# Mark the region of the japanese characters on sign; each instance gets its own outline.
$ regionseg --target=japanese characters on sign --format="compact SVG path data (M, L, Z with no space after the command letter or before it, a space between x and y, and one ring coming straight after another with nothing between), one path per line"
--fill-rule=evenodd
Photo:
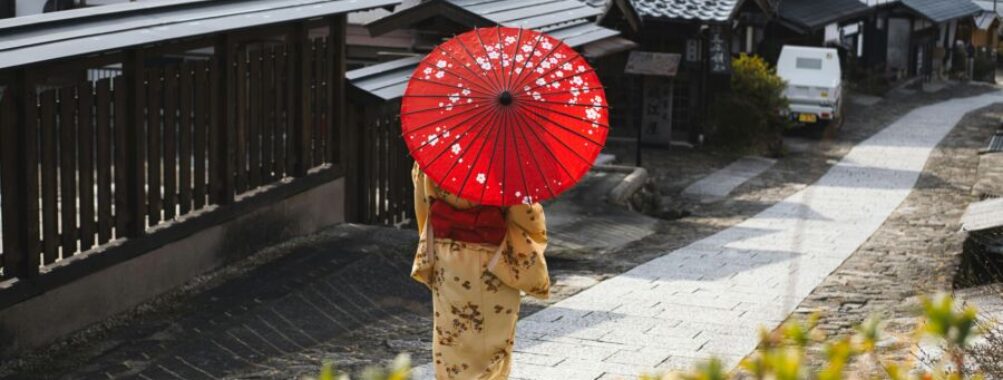
M708 53L710 72L716 74L726 74L730 73L730 51L727 40L724 38L721 26L713 26L710 30Z
M680 54L636 51L631 51L625 69L625 73L631 74L660 76L673 77L677 75L681 59Z
M698 63L702 60L701 47L701 41L698 39L687 39L686 44L686 49L685 54L686 58L686 62L693 63Z

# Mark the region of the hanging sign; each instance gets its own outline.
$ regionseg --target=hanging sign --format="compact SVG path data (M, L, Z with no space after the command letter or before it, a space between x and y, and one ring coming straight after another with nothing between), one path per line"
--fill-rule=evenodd
M730 73L731 59L729 46L723 34L723 29L719 26L715 26L710 29L710 33L708 50L710 71L715 74L726 74Z
M677 75L682 55L671 53L645 52L643 51L631 51L625 69L625 73L632 74L673 77Z
M701 41L698 39L688 39L686 42L686 62L693 63L699 63L701 59Z

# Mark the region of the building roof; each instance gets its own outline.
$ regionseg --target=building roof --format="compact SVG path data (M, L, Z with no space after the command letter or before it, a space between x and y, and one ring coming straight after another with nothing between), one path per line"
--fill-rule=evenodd
M432 0L397 10L392 14L366 24L372 35L379 35L398 29L409 28L426 21L444 19L467 28L497 26L518 27L542 31L581 51L586 57L593 58L632 49L637 46L635 42L619 37L619 31L598 25L594 20L605 11L578 0ZM389 100L401 97L412 72L417 66L420 59L410 57L351 71L345 74L354 88L382 100Z
M870 11L870 7L858 0L784 0L779 3L777 11L780 19L797 30L811 31L820 29L831 23L838 22L860 16Z
M165 0L131 3L59 12L0 21L0 34L5 36L0 42L0 69L8 68L57 59L84 55L220 32L344 13L399 4L400 0Z
M586 3L591 6L596 8L603 9L607 8L612 2L612 0L582 0Z
M992 26L993 22L999 18L996 14L990 11L991 12L984 12L975 16L974 17L974 22L976 27L981 30L988 30Z
M981 7L977 5L971 0L898 0L901 4L926 18L936 23L941 23L961 18L975 15L983 11Z
M998 3L991 0L974 0L972 1L986 12L992 12L995 10L996 13L1003 16L1003 3Z
M381 100L389 100L401 97L405 90L411 75L423 57L409 57L395 60L346 72L346 78L353 87Z
M374 97L378 100L386 101L402 97L412 73L417 67L422 57L408 57L346 72L346 77L351 85L365 94ZM633 41L618 37L619 32L599 26L592 22L581 22L548 32L553 37L562 40L570 46L582 50L582 54L588 58L599 57L632 49L637 46Z
M716 22L724 22L732 19L744 0L628 0L638 15L643 18L648 19L683 20L694 20Z
M593 7L579 0L429 0L410 7L402 8L387 16L365 24L372 34L377 35L394 30L406 28L423 21L440 17L456 22L468 28L493 26L497 25L549 31L562 25L583 20L593 20L604 12L600 9Z

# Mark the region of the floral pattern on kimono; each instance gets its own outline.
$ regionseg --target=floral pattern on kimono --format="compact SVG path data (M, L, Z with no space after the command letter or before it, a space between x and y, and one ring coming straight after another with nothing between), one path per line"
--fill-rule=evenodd
M439 189L415 164L412 174L415 187L414 200L419 236L419 245L414 259L411 276L431 289L433 296L434 319L433 356L437 379L506 379L511 368L511 355L520 303L520 291L539 298L549 297L550 281L544 254L547 243L545 218L542 206L538 204L510 206L505 209L508 231L501 246L464 242L434 237L426 227L431 202L446 202L457 209L467 209L478 205Z

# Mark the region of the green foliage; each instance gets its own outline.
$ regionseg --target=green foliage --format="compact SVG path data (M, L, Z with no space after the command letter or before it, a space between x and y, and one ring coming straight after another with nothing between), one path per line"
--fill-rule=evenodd
M405 354L399 354L389 366L383 367L369 367L362 371L361 380L409 380L411 377L411 361L409 355ZM336 372L330 362L325 362L322 367L321 372L315 380L351 380L348 374Z
M781 131L790 125L787 119L780 112L788 107L787 99L783 95L786 84L776 73L774 68L759 56L743 54L732 61L731 92L718 97L712 106L711 122L713 126L714 136L713 140L720 144L747 147L773 146L779 140Z
M975 54L973 73L974 80L990 82L995 82L996 63L988 50L981 49Z
M979 332L975 327L975 310L971 308L957 309L949 296L923 299L923 312L924 322L918 329L916 338L932 338L945 344L948 354L944 359L952 362L953 368L940 363L930 371L910 363L888 362L880 360L877 353L878 342L881 338L881 320L872 317L857 327L853 336L842 337L826 341L815 332L819 315L813 315L805 320L791 320L774 331L761 331L761 343L756 352L741 362L738 372L719 377L720 371L701 366L689 372L669 374L661 377L642 377L641 380L718 379L738 379L753 378L759 380L834 380L862 378L898 380L982 380L981 374L967 375L959 363L964 363L964 351ZM823 361L810 365L806 352L820 344Z
M952 363L953 369L941 362L929 371L912 363L888 362L881 360L876 352L881 336L881 321L873 317L856 327L854 335L827 340L816 330L819 318L816 313L803 320L790 320L774 331L760 330L761 342L755 353L741 362L738 371L729 372L721 360L714 358L699 364L691 371L652 375L641 375L637 380L724 380L753 378L757 380L836 380L860 378L898 380L983 380L982 374L966 374L964 369L965 355L973 339L981 333L976 323L976 310L970 307L956 308L952 297L943 295L933 298L924 298L922 302L923 322L917 330L916 338L932 338L944 344L948 355L943 359ZM363 372L362 380L410 380L410 358L402 353L390 366L369 368ZM347 375L336 373L327 362L316 380L350 380ZM817 346L824 355L820 363L810 364L807 353Z
M955 308L953 298L945 295L941 295L935 298L922 298L922 308L926 320L921 332L931 336L939 338L947 342L950 347L963 348L967 346L975 335L976 310L971 305L959 311Z

